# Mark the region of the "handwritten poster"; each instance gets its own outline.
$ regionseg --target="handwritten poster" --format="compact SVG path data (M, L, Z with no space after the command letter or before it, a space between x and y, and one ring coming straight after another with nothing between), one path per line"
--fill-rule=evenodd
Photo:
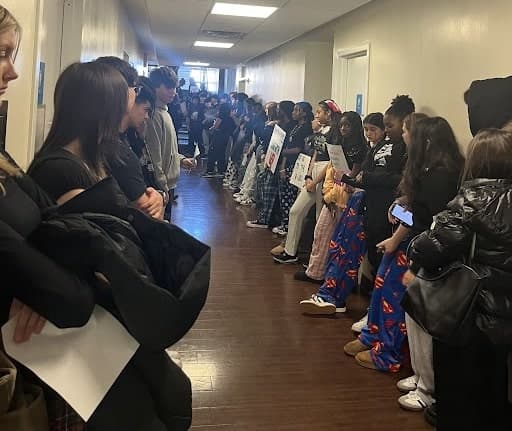
M265 166L270 168L271 172L275 173L277 166L278 161L283 147L286 136L286 132L281 128L275 124L273 132L266 155L265 160Z
M290 180L290 184L294 185L300 189L304 186L305 182L305 177L308 173L311 161L311 157L304 154L299 154L299 155L294 166Z
M334 168L337 172L341 172L346 173L350 172L346 158L343 149L341 145L337 145L327 144L327 148L330 159Z

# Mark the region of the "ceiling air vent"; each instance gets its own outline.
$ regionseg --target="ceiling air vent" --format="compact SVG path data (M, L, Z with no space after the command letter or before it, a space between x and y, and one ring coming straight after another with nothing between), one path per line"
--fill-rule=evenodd
M243 39L247 33L239 32L222 31L212 30L202 30L200 34L206 38L214 40L224 40L235 41Z

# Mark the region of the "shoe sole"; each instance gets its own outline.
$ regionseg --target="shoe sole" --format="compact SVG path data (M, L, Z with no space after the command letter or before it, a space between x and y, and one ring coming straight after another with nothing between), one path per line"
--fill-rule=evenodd
M308 303L302 303L304 304L300 304L301 310L302 313L308 315L326 315L331 316L336 314L336 308L333 306L319 306L314 304Z
M374 364L372 363L370 364L365 361L360 360L356 354L355 358L356 362L361 366L367 369L373 370L377 370Z
M417 386L411 387L405 388L407 387L401 386L400 387L397 383L397 388L400 392L405 394L406 393L413 391L417 389Z
M268 226L266 225L247 225L248 228L266 229L268 229Z
M344 346L344 352L347 356L354 357L354 359L357 355L358 354L365 351L372 350L369 348L363 350L355 351L356 352L352 351L346 349L346 346Z
M412 412L416 412L417 413L422 412L428 407L421 407L411 406L404 404L401 403L399 399L398 402L398 403L401 409Z
M274 256L273 258L275 263L284 264L294 264L298 262L298 258L296 258L288 260L282 260Z

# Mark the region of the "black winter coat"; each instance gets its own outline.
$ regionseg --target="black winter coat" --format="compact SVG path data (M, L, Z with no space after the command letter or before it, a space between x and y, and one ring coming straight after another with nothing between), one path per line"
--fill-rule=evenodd
M173 225L151 219L139 211L123 205L123 197L114 180L106 179L59 208L57 213L51 214L30 237L31 243L59 264L93 283L95 271L104 274L110 283L95 282L96 302L111 312L140 344L140 348L124 370L88 422L88 429L95 431L119 430L140 431L179 431L188 429L191 422L191 389L189 379L169 358L164 350L183 337L193 324L205 302L209 284L210 268L210 249Z
M512 180L478 179L465 183L456 198L448 205L448 209L437 215L433 227L415 238L411 244L409 255L414 264L414 270L421 266L427 270L435 270L469 255L473 233L476 233L476 243L474 263L488 267L491 275L486 281L479 296L478 305L477 325L491 340L494 344L512 345Z

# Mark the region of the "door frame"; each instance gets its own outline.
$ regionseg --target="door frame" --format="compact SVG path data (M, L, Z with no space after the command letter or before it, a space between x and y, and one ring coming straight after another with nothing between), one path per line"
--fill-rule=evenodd
M344 99L346 95L348 61L349 59L360 56L362 53L366 53L368 59L365 80L365 86L366 96L363 102L363 112L367 114L368 112L369 86L370 58L370 42L359 46L348 48L343 48L336 51L335 58L335 67L334 67L332 92L335 100L339 102L341 106L345 106Z

